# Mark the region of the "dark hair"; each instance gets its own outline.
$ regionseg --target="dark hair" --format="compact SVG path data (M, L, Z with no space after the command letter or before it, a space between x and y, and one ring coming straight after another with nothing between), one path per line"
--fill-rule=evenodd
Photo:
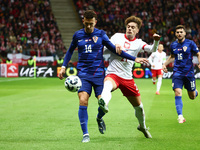
M96 20L97 18L97 17L96 13L92 10L86 10L84 14L84 18L89 19L91 19L95 17Z
M125 21L125 25L127 26L127 24L131 22L135 22L137 25L139 30L140 29L142 25L142 21L139 17L133 16L128 17Z
M178 29L183 29L185 32L186 30L184 25L177 25L175 29L177 30Z

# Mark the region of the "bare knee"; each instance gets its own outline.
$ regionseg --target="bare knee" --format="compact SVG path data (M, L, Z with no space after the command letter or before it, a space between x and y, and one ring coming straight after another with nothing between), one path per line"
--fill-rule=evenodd
M194 95L189 95L189 97L192 101L193 100L197 97Z
M194 100L196 97L196 92L194 91L190 92L188 92L188 95L191 100Z
M175 96L182 96L182 90L180 89L176 89L174 90Z
M81 92L77 95L79 95L79 105L82 106L88 106L88 102L89 96L86 92Z

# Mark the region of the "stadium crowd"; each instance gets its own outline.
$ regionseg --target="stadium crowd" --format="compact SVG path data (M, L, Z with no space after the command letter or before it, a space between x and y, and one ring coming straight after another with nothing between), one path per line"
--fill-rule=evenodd
M0 3L0 53L4 59L7 55L7 53L21 53L26 55L37 56L54 56L58 54L64 55L63 54L66 50L61 37L61 33L59 32L58 27L51 8L49 0L1 0Z
M153 36L152 38L153 33L157 33L162 36L160 41L164 46L167 55L169 55L169 47L171 42L174 41L174 37L175 25L182 24L186 26L187 34L186 38L194 40L198 47L200 46L200 26L199 22L200 18L200 1L198 0L147 0L98 0L100 1L92 0L74 0L77 10L81 19L82 19L84 11L88 9L92 9L96 11L98 18L97 27L106 31L109 37L117 32L121 32L125 33L124 20L128 17L132 15L139 17L143 20L143 25L138 36L139 37L148 43L153 42ZM144 57L148 57L148 53L140 54Z
M143 21L143 25L137 37L139 37L148 43L153 41L152 35L156 32L162 36L160 41L164 46L166 52L168 56L170 43L174 40L174 32L176 24L182 24L186 26L187 32L187 36L186 38L194 40L198 47L200 46L200 27L199 23L200 17L200 0L173 0L169 1L165 0L126 0L128 1L120 0L73 0L81 20L86 9L94 9L98 16L97 28L105 30L109 37L117 32L125 32L124 21L128 16L134 15L141 18ZM26 55L49 56L63 56L66 51L66 48L63 42L50 5L50 0L0 0L0 53L3 58L7 57L7 53L21 53ZM147 57L150 55L146 53L139 53L143 57Z

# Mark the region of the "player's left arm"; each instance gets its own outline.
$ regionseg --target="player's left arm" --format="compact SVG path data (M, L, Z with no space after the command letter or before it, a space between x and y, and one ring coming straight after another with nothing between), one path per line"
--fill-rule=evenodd
M200 70L200 52L197 53L198 63L199 61L198 67Z
M175 60L175 58L174 54L171 54L166 61L162 66L164 72L167 73L168 71L166 66L171 63Z
M198 60L199 64L197 65L200 70L200 52L198 47L197 46L194 41L191 41L191 45L190 45L192 49L192 51L196 53Z

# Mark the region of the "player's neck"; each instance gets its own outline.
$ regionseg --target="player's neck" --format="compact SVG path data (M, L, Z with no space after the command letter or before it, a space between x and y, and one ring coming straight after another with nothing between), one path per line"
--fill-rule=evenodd
M185 38L181 39L179 40L178 38L178 43L183 43L185 39Z
M128 35L128 37L125 33L125 38L130 41L132 41L136 39L136 37L134 36Z

